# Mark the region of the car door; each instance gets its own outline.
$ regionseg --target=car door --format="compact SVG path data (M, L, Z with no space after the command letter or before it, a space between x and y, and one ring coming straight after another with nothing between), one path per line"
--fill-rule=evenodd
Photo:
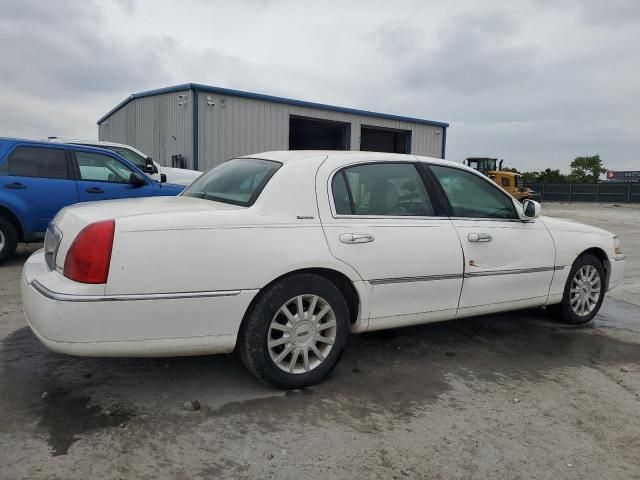
M555 266L555 247L550 234L542 222L531 220L527 222L519 220L513 199L487 178L479 174L456 167L440 165L429 165L428 169L432 172L449 204L451 219L458 233L465 257L464 279L459 307L461 314L486 313L521 306L543 305L546 301Z
M149 196L154 195L155 191L151 181L125 163L110 155L101 153L79 150L73 150L77 174L77 181L78 193L80 201L90 201ZM130 183L130 175L135 172L145 179L145 185L135 185Z
M327 201L325 208L320 208L321 219L330 251L334 257L350 265L359 273L370 289L370 303L369 318L369 329L387 328L455 317L462 282L463 264L461 248L456 232L449 219L438 215L438 206L414 163L408 162L367 162L336 168L336 162L329 159L322 166L318 175L321 183L317 187Z
M28 234L43 234L46 230L48 223L63 207L78 202L78 196L71 170L67 151L64 147L54 146L33 146L26 144L18 144L8 155L5 161L0 167L0 186L5 194L12 197L12 203Z

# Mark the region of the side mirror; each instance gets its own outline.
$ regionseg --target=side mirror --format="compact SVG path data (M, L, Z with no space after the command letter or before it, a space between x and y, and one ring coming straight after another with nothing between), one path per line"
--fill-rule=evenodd
M541 206L538 202L528 199L524 200L522 205L524 218L520 218L524 220L528 220L538 218L541 214Z
M139 174L135 172L130 173L129 183L137 188L146 184L146 180Z
M166 174L162 173L160 175L161 183L165 183L167 182L167 178Z
M145 173L151 173L149 174L157 173L157 170L152 159L148 156L145 160L145 165L144 169Z

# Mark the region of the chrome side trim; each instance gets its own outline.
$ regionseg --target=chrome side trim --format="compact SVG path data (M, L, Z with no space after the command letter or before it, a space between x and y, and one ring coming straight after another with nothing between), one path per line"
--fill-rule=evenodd
M418 282L443 280L465 278L470 278L486 276L506 275L534 273L561 270L565 268L565 266L554 266L552 267L542 267L522 269L488 271L470 272L462 274L450 274L427 276L405 277L401 277L378 279L368 280L371 285Z
M486 276L508 275L517 274L536 273L540 272L555 271L557 267L543 267L523 269L501 270L491 271L469 272L465 273L464 277L467 278Z
M526 222L521 219L517 218L512 219L508 218L500 218L478 217L445 217L448 219L455 221L470 221L493 222L502 222L517 223L521 223Z
M93 302L116 301L162 300L169 299L183 299L232 296L240 295L241 290L209 291L187 292L154 293L146 294L132 294L110 295L79 295L60 293L51 291L36 280L33 280L30 284L34 289L44 296L53 300L67 302Z
M459 279L463 278L463 274L445 274L443 275L424 276L412 277L403 277L389 278L369 280L369 284L374 285L389 284L400 283L421 282L428 281L432 281L452 279Z

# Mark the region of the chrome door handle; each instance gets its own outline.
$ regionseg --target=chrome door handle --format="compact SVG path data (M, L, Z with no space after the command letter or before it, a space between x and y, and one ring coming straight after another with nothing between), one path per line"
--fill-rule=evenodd
M493 237L490 234L486 233L469 233L467 238L469 242L491 242Z
M351 244L362 243L367 243L375 241L375 237L373 234L365 233L344 233L339 236L339 240L343 243Z

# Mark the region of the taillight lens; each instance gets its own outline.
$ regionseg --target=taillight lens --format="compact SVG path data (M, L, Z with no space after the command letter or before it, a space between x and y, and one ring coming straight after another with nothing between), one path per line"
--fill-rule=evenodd
M45 235L44 246L44 251L45 259L46 263L50 270L54 270L56 266L56 257L58 249L62 239L62 234L52 221L48 227Z
M88 225L80 232L74 240L66 256L63 273L66 277L78 282L96 284L106 283L109 269L112 249L115 226L115 220L107 220Z

